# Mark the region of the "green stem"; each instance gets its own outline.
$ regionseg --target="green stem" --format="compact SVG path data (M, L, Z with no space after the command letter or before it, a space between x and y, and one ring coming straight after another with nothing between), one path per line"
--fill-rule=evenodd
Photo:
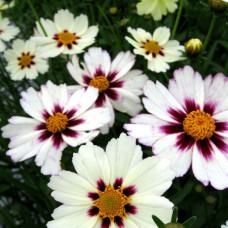
M167 81L168 82L169 82L169 78L167 74L164 72L163 73L163 74L165 78Z
M31 1L32 0L27 0L27 2L29 5L33 13L36 18L36 19L38 22L43 32L46 37L48 36L39 18L38 14L37 14L35 9Z
M96 5L98 9L104 18L108 25L110 30L111 30L112 33L114 38L115 39L118 46L121 51L122 49L121 44L117 36L111 23L107 17L103 10L99 5L98 2Z
M184 0L181 0L180 3L180 4L177 15L176 19L172 32L171 36L171 40L174 39L176 33L179 23L182 12L183 7L184 3Z
M211 22L210 27L208 31L208 33L206 37L205 42L204 42L202 50L200 55L199 58L200 59L203 55L210 40L215 24L217 16L214 14Z

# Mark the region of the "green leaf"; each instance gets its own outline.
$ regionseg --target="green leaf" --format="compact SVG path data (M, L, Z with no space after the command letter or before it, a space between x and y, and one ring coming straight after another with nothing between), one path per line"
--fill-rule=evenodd
M152 218L155 223L158 227L159 228L164 228L165 224L157 217L158 216L152 215Z
M197 218L196 216L192 216L192 217L188 219L188 220L183 223L183 225L186 227L184 228L189 228L196 222Z

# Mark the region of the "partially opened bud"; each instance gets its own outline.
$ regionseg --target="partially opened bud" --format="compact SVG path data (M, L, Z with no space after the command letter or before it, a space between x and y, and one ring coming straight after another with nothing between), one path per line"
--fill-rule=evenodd
M117 13L117 7L112 7L109 9L109 13L113 15Z
M201 52L203 44L202 43L199 39L191 39L186 43L185 44L185 49L187 54L191 56L196 56Z
M228 4L226 1L222 0L209 0L209 4L213 12L214 11L216 13L221 13L225 12L226 8L227 8Z

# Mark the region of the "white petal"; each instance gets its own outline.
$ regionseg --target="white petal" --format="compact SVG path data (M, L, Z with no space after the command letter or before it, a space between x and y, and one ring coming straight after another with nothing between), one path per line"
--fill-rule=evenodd
M154 31L153 36L153 40L157 41L160 44L158 45L163 45L169 40L170 34L170 29L166 27L159 27Z

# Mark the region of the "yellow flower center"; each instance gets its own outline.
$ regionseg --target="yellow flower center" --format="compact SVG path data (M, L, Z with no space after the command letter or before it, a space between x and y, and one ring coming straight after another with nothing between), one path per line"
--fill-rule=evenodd
M90 81L89 85L99 89L100 94L101 92L106 90L108 89L110 84L109 83L108 79L104 76L98 76L96 77Z
M66 129L68 123L68 119L67 115L65 115L59 112L56 113L48 118L46 122L46 126L47 130L53 133L61 132Z
M99 213L98 215L100 219L103 219L107 217L111 220L109 221L113 221L115 216L121 217L125 217L126 219L126 212L124 207L131 199L123 194L123 192L121 188L116 189L116 190L111 186L107 186L103 192L99 191L99 198L96 200L95 205L98 209L99 207Z
M192 111L191 113L187 114L183 122L183 128L186 133L195 139L195 141L202 140L206 138L211 138L213 135L216 127L215 122L211 115L208 113L204 113L206 112L198 110L196 111Z
M162 47L158 45L158 42L152 40L150 41L149 41L143 44L143 47L146 51L147 52L154 54L158 54L162 49Z
M23 54L22 56L18 58L19 62L19 65L22 65L20 66L25 67L30 66L33 60L31 55L27 53L28 54Z
M61 33L57 35L57 42L62 44L66 46L68 45L72 45L77 38L77 36L76 35L71 33L67 31L65 31L61 32Z

